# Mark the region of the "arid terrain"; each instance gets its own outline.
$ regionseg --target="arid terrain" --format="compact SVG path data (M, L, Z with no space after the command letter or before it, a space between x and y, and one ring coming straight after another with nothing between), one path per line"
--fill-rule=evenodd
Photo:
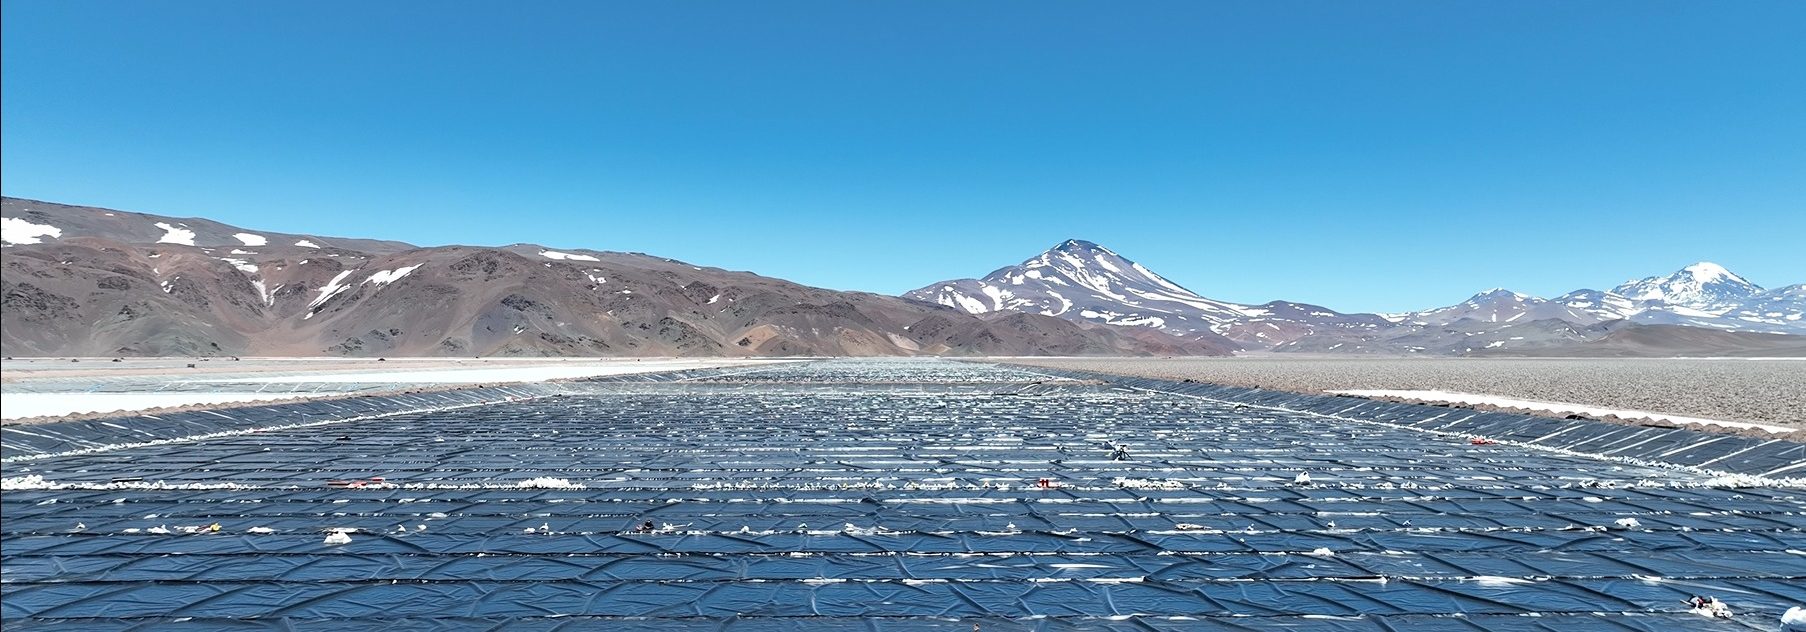
M647 254L552 248L535 245L417 247L399 242L271 232L216 222L8 198L0 202L9 230L0 272L0 349L8 356L291 356L734 357L810 355L1166 355L1227 354L1236 344L1215 334L1180 337L1142 328L1121 328L1024 313L973 315L939 305L899 297L818 288L746 272L699 266Z

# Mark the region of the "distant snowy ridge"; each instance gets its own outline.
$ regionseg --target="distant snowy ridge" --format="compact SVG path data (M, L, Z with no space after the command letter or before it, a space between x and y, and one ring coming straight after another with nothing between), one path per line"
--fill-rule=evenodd
M1190 290L1098 244L1073 238L1017 265L1003 267L982 278L943 281L908 292L905 297L939 304L972 314L1017 311L1118 326L1153 329L1179 335L1223 335L1246 348L1290 351L1406 353L1426 352L1465 353L1586 341L1610 329L1612 320L1645 325L1679 325L1741 332L1806 334L1806 284L1766 290L1712 262L1697 262L1669 275L1630 280L1608 291L1581 289L1551 300L1501 288L1483 291L1458 304L1420 311L1383 314L1346 314L1319 306L1283 301L1249 305L1211 299Z
M1465 319L1490 323L1527 322L1546 319L1555 319L1579 323L1591 323L1603 320L1561 303L1499 288L1495 288L1478 294L1457 305L1405 314L1397 322L1421 325L1446 325Z
M1796 284L1768 291L1713 262L1698 262L1668 275L1630 280L1608 291L1581 288L1550 300L1502 289L1484 291L1459 304L1426 310L1382 315L1393 323L1428 327L1453 325L1464 320L1473 323L1527 323L1547 319L1580 325L1590 325L1620 320L1644 325L1677 325L1744 332L1806 334L1806 285Z
M1671 324L1739 331L1803 334L1806 329L1806 285L1798 284L1767 290L1712 262L1698 262L1669 275L1630 280L1608 291L1577 290L1555 300L1602 320L1622 319L1643 324Z

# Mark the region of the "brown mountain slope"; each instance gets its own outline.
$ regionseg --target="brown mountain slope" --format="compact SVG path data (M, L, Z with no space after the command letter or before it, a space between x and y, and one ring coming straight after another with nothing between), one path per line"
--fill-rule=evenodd
M933 304L882 295L826 290L775 279L638 254L546 249L537 246L417 248L398 243L257 232L210 222L7 199L4 216L30 222L35 238L7 242L0 265L0 342L6 355L877 355L944 354L1076 355L1224 354L1235 346L1222 338L1179 339L1026 314L973 316Z

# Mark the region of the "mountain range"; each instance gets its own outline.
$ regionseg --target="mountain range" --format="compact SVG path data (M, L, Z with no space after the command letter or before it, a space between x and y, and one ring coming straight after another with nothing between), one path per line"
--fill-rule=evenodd
M1549 300L1503 289L1486 290L1454 305L1398 314L1342 313L1322 306L1285 301L1243 304L1204 297L1096 243L1070 239L1022 263L998 269L981 278L943 281L904 294L908 297L954 307L974 314L1021 311L1128 327L1146 327L1193 338L1216 333L1249 350L1332 352L1467 354L1585 352L1589 346L1603 354L1621 353L1614 342L1635 337L1641 350L1659 352L1660 345L1648 346L1652 333L1624 334L1629 329L1652 327L1675 334L1677 353L1751 353L1766 349L1786 351L1806 340L1806 286L1794 285L1766 290L1709 261L1693 264L1669 275L1632 280L1606 291L1583 289Z
M1223 339L1186 338L1147 328L1122 328L1017 312L978 315L899 297L815 288L759 275L698 266L645 254L550 248L536 245L420 247L400 242L269 232L208 221L7 198L0 201L0 241L5 243L0 290L0 351L7 355L348 355L565 355L613 356L816 355L1223 355L1235 347Z
M207 221L4 197L1 201L0 351L7 355L638 355L1224 355L1238 351L1468 355L1775 355L1806 354L1806 335L1806 306L1806 285L1765 290L1717 265L1701 262L1666 276L1634 280L1606 291L1578 290L1552 300L1492 289L1456 305L1400 314L1344 313L1313 304L1278 300L1255 305L1208 299L1096 243L1070 239L1022 263L977 278L934 283L900 297L831 290L648 255L534 245L421 247L403 242L263 231Z

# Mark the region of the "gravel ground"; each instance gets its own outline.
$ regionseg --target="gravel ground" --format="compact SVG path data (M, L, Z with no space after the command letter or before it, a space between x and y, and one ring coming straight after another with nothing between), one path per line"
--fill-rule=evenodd
M1768 422L1806 428L1806 361L1787 359L1680 359L1306 358L1260 356L1229 358L1008 358L1000 361L1031 365L1304 392L1346 389L1389 389L1442 390L1665 413L1715 419Z

